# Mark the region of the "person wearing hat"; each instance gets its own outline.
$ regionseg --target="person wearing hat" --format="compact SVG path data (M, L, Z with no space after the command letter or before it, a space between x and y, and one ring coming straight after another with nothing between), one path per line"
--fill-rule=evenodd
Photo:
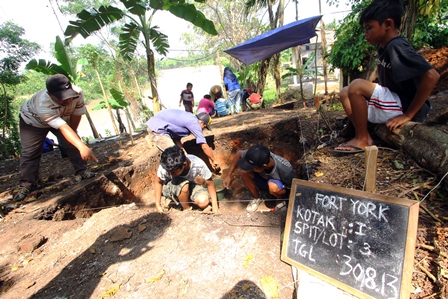
M277 199L286 198L289 194L292 182L295 175L292 165L284 158L274 154L265 146L257 143L246 150L238 151L231 163L228 174L223 180L223 186L229 189L233 177L232 176L237 166L243 170L241 174L244 183L254 198L247 206L246 211L251 212L255 212L262 200L259 194L259 190L267 191Z
M182 149L184 149L180 138L186 137L192 134L196 137L196 144L200 144L203 151L210 160L211 164L215 171L220 171L219 165L215 162L215 158L212 150L208 145L203 132L206 127L209 131L212 118L208 113L200 113L196 115L179 109L168 109L160 111L146 122L148 129L148 138L162 151L169 147L176 145Z
M209 99L215 103L217 99L216 94L216 93L220 92L221 94L223 91L221 85L213 85L210 89L209 94L211 98Z
M48 132L51 131L58 139L60 144L66 151L70 161L74 168L75 174L79 180L90 178L96 174L87 169L87 160L97 160L90 148L85 145L76 132L82 116L86 111L84 103L84 96L81 89L72 85L67 77L61 74L55 74L47 78L46 83L46 89L42 90L33 95L30 99L23 103L20 109L20 138L22 150L20 160L20 186L18 191L14 197L14 201L21 201L25 199L29 193L36 188L43 145Z
M161 153L160 163L154 183L155 199L157 212L164 212L161 200L162 196L166 197L181 205L183 210L189 210L194 205L199 208L207 211L211 202L213 213L218 213L218 207L216 189L211 173L204 161L195 155L187 154L178 146L171 146Z

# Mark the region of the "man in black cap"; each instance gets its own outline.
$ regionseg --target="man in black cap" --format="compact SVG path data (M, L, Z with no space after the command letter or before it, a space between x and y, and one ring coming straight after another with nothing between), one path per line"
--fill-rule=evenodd
M223 186L228 189L233 178L232 175L238 164L242 171L242 180L251 193L254 198L247 206L246 211L251 212L255 212L262 200L260 197L258 190L267 191L277 199L286 198L289 194L294 174L294 170L290 163L284 158L270 152L265 145L257 144L252 146L247 150L237 152L230 166L228 174L223 180Z
M159 112L147 121L148 131L148 138L162 151L169 147L176 145L182 149L184 148L180 138L186 137L192 134L196 137L196 144L200 144L203 151L211 161L211 165L214 171L219 172L220 168L216 161L212 150L208 145L203 133L203 131L206 127L209 131L212 119L208 113L200 113L196 115L179 109L167 109Z
M23 201L29 193L37 187L38 176L43 144L47 135L51 131L58 139L60 144L66 151L70 161L73 165L77 181L93 177L95 174L87 169L87 160L97 160L90 148L85 145L76 132L82 116L86 112L86 108L84 104L84 96L81 89L72 85L67 77L61 74L56 74L47 78L46 83L46 89L40 91L33 95L31 99L23 103L20 109L20 137L22 149L20 160L20 185L19 190L14 197L14 201Z

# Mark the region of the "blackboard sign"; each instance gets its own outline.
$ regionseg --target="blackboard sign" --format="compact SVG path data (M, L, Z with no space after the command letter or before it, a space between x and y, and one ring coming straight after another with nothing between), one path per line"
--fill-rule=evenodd
M282 260L322 279L361 298L409 298L410 294L419 206L418 202L410 200L394 198L381 195L294 179L291 191L282 248Z

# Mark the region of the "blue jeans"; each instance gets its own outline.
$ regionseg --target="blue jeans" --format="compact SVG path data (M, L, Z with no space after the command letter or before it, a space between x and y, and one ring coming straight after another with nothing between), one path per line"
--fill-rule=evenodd
M233 114L233 113L237 113L237 114L241 112L241 100L240 89L234 89L236 90L229 91L228 94L228 98L231 103L230 109L230 113Z

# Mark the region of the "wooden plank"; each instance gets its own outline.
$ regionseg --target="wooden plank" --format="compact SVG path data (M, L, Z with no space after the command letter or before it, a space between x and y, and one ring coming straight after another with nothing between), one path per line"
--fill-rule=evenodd
M419 206L419 202L371 193L294 179L290 196L281 255L282 260L360 298L409 298L411 290L411 282L417 229Z
M374 192L376 189L376 174L377 166L378 148L375 146L369 146L365 148L365 167L366 171L365 178L365 189L363 190L370 192Z

